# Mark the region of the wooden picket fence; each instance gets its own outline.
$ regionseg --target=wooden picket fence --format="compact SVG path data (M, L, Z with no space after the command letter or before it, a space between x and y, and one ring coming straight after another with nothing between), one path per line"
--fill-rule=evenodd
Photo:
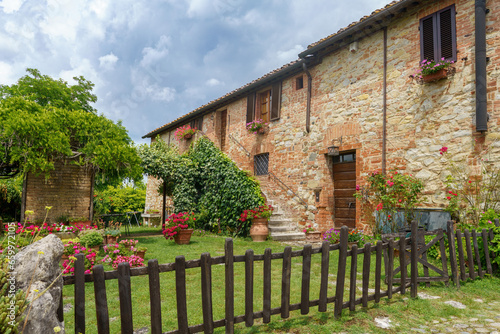
M318 249L306 244L302 250L293 251L288 245L282 253L273 253L268 248L261 256L248 249L244 255L234 255L232 238L225 239L225 256L212 257L209 253L202 254L200 259L186 261L184 256L177 256L175 263L159 264L157 260L148 260L148 267L130 268L128 263L121 263L116 271L105 272L102 265L95 265L91 274L84 274L84 255L77 255L74 276L64 277L64 285L74 285L75 321L75 333L85 333L85 282L94 282L97 328L99 334L110 333L110 326L105 281L117 279L120 304L121 334L133 333L133 318L131 277L149 275L151 334L163 334L160 291L160 273L175 271L176 300L178 329L166 333L212 333L214 328L225 327L226 333L233 333L235 324L243 322L248 327L253 325L255 319L262 318L264 323L270 323L272 315L279 315L283 318L288 318L291 311L299 310L302 315L308 314L311 307L318 307L318 311L325 312L329 303L334 303L334 316L339 318L343 309L355 310L357 306L367 307L370 301L377 303L384 297L391 298L394 293L405 294L409 287L412 297L417 297L418 283L442 281L448 284L450 277L458 288L461 280L474 279L493 272L490 253L487 243L494 238L493 229L480 232L485 251L486 269L481 268L477 231L454 232L453 222L449 221L447 234L450 259L446 258L444 230L424 233L436 237L427 244L418 241L423 238L417 227L417 223L412 223L411 237L400 236L398 240L392 238L385 242L379 241L376 245L366 244L361 248L354 246L348 248L348 227L341 227L339 244L331 244L325 240ZM186 284L186 269L201 268L201 294L203 314L203 324L188 326ZM212 265L225 264L225 319L214 320L212 294ZM234 311L235 286L234 281L234 263L243 262L245 269L245 284L236 288L245 290L245 314L235 316ZM302 257L301 303L290 303L291 261L295 257ZM281 306L271 308L271 262L277 260L282 261ZM254 311L254 264L258 261L263 261L263 310ZM319 299L311 299L311 257L315 254L321 254L321 266ZM438 243L442 257L442 269L426 261L426 253L429 248ZM360 254L364 256L359 270L362 275L362 287L361 296L357 295L356 278ZM328 296L329 274L332 270L336 272L335 296ZM371 256L375 253L374 292L370 293ZM337 268L330 268L330 252L339 252ZM394 268L395 250L399 252L399 268ZM350 276L346 277L347 261L350 256ZM419 276L418 263L423 267L424 276ZM382 277L382 262L384 262L385 278ZM467 265L464 259L464 240ZM59 315L62 321L62 302ZM455 250L455 243L449 240L456 240L458 246ZM429 275L429 270L434 271L436 275ZM345 290L347 280L350 288ZM410 276L406 269L410 265ZM385 290L380 286L385 283Z

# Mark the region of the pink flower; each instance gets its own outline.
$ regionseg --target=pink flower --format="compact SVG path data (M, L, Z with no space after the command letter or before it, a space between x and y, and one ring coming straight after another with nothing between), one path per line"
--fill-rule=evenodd
M360 186L358 185L356 185L356 191L359 191L360 190Z

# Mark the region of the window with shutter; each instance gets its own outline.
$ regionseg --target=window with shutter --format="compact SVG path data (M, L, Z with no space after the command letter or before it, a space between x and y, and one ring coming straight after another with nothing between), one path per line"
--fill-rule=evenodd
M255 93L250 94L247 98L247 112L246 123L249 123L257 119L261 119L265 122L276 120L280 119L281 95L281 82L273 84L271 88Z
M430 60L439 60L443 58L447 60L451 60L456 61L456 33L455 10L454 4L453 5L428 16L420 20L421 61L425 59Z

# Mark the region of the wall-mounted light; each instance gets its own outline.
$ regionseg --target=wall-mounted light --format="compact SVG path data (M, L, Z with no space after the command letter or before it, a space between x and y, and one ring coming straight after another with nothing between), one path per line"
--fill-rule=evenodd
M340 138L340 146L333 145L329 147L328 146L328 151L327 155L330 156L337 156L341 153L339 153L339 149L342 144L342 135ZM339 139L337 139L332 140L335 141Z
M336 145L328 147L328 156L338 156L339 154L339 146L334 146Z

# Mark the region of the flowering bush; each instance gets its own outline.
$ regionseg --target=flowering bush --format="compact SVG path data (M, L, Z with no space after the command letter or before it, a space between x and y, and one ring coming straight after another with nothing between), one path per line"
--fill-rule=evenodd
M258 119L246 124L246 127L248 131L252 133L256 133L261 129L268 125L268 123L265 123L262 119Z
M136 246L139 240L130 239L128 240L122 240L118 243L105 245L103 248L105 255L101 262L110 264L114 261L120 256L128 256L133 255L137 252Z
M174 133L175 138L179 141L183 139L185 139L186 136L191 136L195 134L197 130L196 128L191 128L191 126L189 125L184 125L184 126L177 128L175 132Z
M340 232L339 230L335 230L335 228L332 228L328 230L323 234L323 240L329 241L330 243L334 244L339 242L340 240Z
M445 60L445 58L441 58L440 60L436 61L424 59L420 64L420 66L415 75L416 78L422 79L422 77L436 72L444 68L448 68L450 65L454 63L454 61Z
M307 224L303 230L304 233L308 233L313 232L316 230L311 226L313 225L309 224L308 225Z
M86 248L77 242L70 241L64 245L64 250L63 254L72 257L78 254L84 254L85 258L84 264L85 270L85 274L90 273L94 265L97 254L91 249ZM74 262L71 258L66 260L64 260L62 264L63 274L68 275L74 275Z
M488 149L482 150L478 147L476 156L470 158L466 161L453 161L455 155L448 153L448 147L443 147L440 151L447 164L447 173L445 185L446 192L445 194L448 204L445 210L450 212L452 219L456 220L459 228L463 227L465 228L469 227L477 228L483 214L491 209L495 212L500 211L500 168L488 159Z
M352 230L348 232L348 242L357 242L364 241L364 236L362 232L355 228L355 229Z
M261 206L248 210L244 210L244 211L240 216L239 220L243 222L254 219L255 218L268 218L271 216L274 209L271 205L261 205Z
M194 212L180 212L182 213L173 214L168 217L165 222L162 226L162 232L166 239L172 239L173 241L175 235L182 229L194 228L196 219Z
M135 255L127 256L123 256L119 255L113 262L112 265L113 269L117 269L119 264L123 262L128 262L131 268L136 267L140 267L144 266L143 262L145 260L140 257Z
M371 221L373 228L374 234L379 234L383 232L395 232L401 227L409 224L413 220L417 218L415 214L414 209L423 201L420 197L424 183L411 175L403 174L394 169L388 174L383 174L376 171L370 174L366 180L368 185L364 187L356 186L357 192L353 195L361 201L362 209L367 220L376 219ZM403 215L403 221L398 220L396 216L398 211L402 211Z

